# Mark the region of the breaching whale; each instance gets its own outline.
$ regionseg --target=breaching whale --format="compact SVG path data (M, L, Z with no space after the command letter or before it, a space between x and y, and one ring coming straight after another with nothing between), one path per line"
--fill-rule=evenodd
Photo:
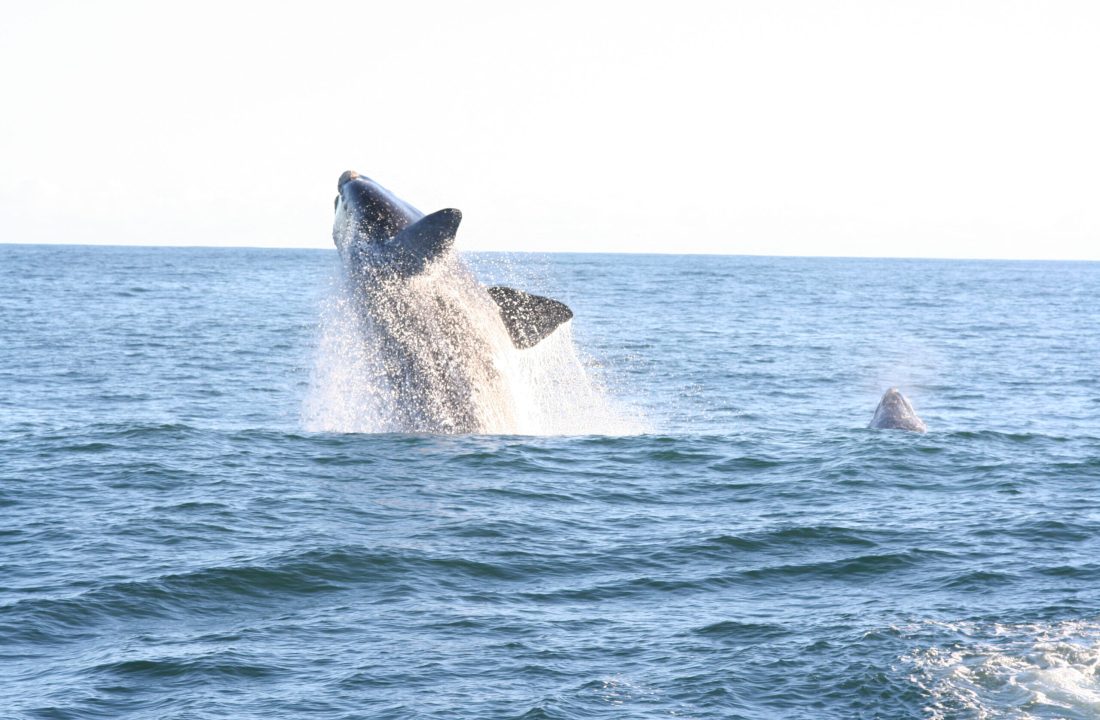
M503 286L483 287L452 249L462 213L449 208L425 215L369 178L349 170L339 177L332 237L339 252L355 310L364 324L376 372L396 431L440 433L509 432L515 401L504 378L507 353L535 346L574 315L562 302Z
M897 429L923 433L927 431L927 426L916 413L911 404L896 388L890 388L884 394L877 407L868 428L877 429Z

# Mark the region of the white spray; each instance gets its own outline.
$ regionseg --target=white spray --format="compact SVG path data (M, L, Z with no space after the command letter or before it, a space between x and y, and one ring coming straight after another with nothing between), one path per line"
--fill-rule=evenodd
M318 345L308 394L302 410L302 424L309 431L352 432L411 432L513 434L529 435L632 434L644 431L640 422L629 420L610 398L603 382L589 373L574 341L570 321L535 346L521 351L513 345L492 298L458 256L450 252L418 276L372 284L350 279L337 284L322 308Z

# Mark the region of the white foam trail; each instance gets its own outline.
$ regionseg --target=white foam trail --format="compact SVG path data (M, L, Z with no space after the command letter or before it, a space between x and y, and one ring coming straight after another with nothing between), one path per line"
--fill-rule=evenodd
M302 408L302 426L309 431L366 432L445 431L473 426L483 433L535 435L636 434L645 431L644 423L612 400L604 381L589 368L574 340L570 321L534 347L520 351L513 346L492 299L457 256L435 264L428 272L381 292L365 296L337 282L323 306L310 387ZM416 382L407 382L410 367L415 368Z
M963 636L964 640L944 647L917 650L904 658L915 668L910 679L932 698L927 710L935 720L964 717L983 720L1057 718L1061 719L1100 718L1100 623L1075 621L1052 624L982 625L964 623L939 626Z

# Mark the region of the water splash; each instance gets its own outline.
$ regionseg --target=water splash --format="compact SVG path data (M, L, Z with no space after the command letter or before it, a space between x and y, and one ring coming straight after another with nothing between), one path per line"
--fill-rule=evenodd
M393 279L367 282L345 279L335 283L323 307L309 391L302 408L302 425L309 431L470 433L539 435L636 434L644 431L644 425L613 400L606 384L575 343L570 322L534 347L520 351L513 346L493 300L459 257L452 255L435 263L427 272L407 280Z
M1097 718L1100 712L1100 623L1085 621L1069 621L1061 623L995 624L960 623L942 626L957 636L958 640L945 647L930 647L912 652L905 659L915 668L911 680L929 694L931 701L926 709L932 718L973 717L982 719Z

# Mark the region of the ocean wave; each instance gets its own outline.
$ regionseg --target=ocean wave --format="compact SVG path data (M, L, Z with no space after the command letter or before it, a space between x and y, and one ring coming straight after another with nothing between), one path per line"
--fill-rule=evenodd
M970 717L986 720L1030 720L1044 718L1063 720L1092 720L1100 714L1100 622L1093 620L1010 624L970 622L946 623L926 623L906 631L931 632L944 637L940 643L915 649L902 658L912 668L911 681L928 695L927 712L933 720Z

